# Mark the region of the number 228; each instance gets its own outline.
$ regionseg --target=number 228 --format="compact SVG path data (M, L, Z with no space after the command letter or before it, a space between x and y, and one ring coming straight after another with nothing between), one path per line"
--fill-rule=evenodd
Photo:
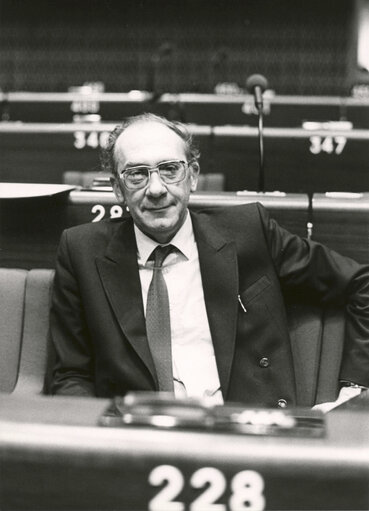
M230 483L231 494L227 505L215 502L224 494L227 487L227 482L223 473L218 469L211 467L204 467L195 471L190 478L189 483L192 488L199 489L206 487L204 491L189 504L189 511L261 511L265 510L264 480L258 472L251 470L240 471L233 476ZM182 472L173 465L161 465L156 467L150 472L148 480L151 486L160 486L166 483L161 489L150 501L148 505L149 511L185 511L185 503L175 500L183 489L185 482Z

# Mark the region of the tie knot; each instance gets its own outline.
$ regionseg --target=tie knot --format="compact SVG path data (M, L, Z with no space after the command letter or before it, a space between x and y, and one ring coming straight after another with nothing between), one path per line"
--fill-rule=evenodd
M157 269L158 268L162 267L162 265L165 259L174 248L174 246L173 245L169 245L163 246L158 245L153 251L150 257L150 259L154 259L154 265Z

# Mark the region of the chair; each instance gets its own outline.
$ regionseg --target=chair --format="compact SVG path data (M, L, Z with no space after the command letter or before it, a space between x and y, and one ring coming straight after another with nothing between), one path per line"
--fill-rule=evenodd
M49 311L52 286L54 271L47 269L34 269L29 271L11 268L0 268L0 392L13 393L39 394L43 392L44 382L44 377L46 370L49 333Z
M35 395L48 392L53 358L53 351L49 338L49 314L54 271L49 269L39 269L27 270L0 268L0 392ZM336 400L338 392L338 381L344 342L345 318L343 309L327 309L306 303L292 303L287 306L287 315L296 380L297 397L299 405L309 407L317 403Z
M44 378L47 368L47 364L49 340L49 312L51 300L51 296L54 271L47 269L33 269L28 272L26 285L25 302L25 310L23 326L22 346L20 359L18 379L14 391L15 393L42 394L44 386Z
M287 313L296 383L297 400L299 405L309 407L319 403L334 401L337 397L339 389L339 376L345 336L345 315L343 309L327 309L309 304L296 303L287 306Z
M198 181L197 190L200 191L223 191L225 188L225 175L221 173L207 173L202 174L200 173L198 177Z
M16 384L18 373L22 339L25 299L26 280L28 271L19 269L8 269L0 268L0 392L12 392Z

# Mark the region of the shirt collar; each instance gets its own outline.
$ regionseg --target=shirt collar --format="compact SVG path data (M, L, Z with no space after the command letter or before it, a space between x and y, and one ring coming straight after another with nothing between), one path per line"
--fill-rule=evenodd
M170 244L176 247L179 251L183 253L186 258L190 259L195 241L191 217L187 209L185 221L179 230L170 241ZM160 244L146 235L134 224L134 229L138 252L138 257L141 263L145 265L147 262L153 250Z

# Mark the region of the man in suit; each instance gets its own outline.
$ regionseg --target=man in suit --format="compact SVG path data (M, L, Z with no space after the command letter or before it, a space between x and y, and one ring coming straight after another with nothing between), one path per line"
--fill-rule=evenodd
M56 356L52 391L57 394L110 397L134 390L170 390L177 396L206 397L216 403L232 401L269 406L297 405L295 378L285 308L285 297L307 296L319 303L346 304L346 343L340 378L344 384L360 389L369 385L369 268L328 250L324 246L299 238L280 227L259 204L221 208L190 214L187 208L190 193L195 191L199 172L198 156L189 135L183 126L149 114L129 119L112 132L104 156L104 167L112 172L115 195L130 210L130 217L73 227L63 233L58 253L51 320L52 335ZM162 262L150 260L155 248L171 244L171 250ZM160 274L161 290L152 301L153 274ZM163 298L169 309L166 313L154 309Z

